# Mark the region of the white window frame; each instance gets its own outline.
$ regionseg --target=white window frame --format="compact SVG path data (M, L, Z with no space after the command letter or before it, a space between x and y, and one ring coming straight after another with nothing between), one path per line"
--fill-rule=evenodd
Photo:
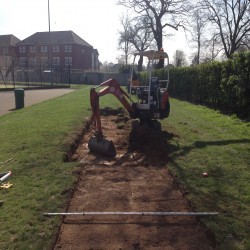
M65 45L65 52L72 52L72 45Z
M48 52L48 46L46 45L42 45L41 48L41 52L46 53Z
M52 60L52 64L56 66L59 66L60 64L60 57L53 57Z
M59 52L59 45L54 45L52 49L54 53L55 52Z
M6 47L2 49L4 55L8 54L9 52L9 48Z
M23 45L19 47L19 52L21 53L25 53L26 51L26 47Z
M31 53L35 53L36 51L36 46L30 46L30 51Z
M65 57L65 66L73 65L72 64L72 57Z

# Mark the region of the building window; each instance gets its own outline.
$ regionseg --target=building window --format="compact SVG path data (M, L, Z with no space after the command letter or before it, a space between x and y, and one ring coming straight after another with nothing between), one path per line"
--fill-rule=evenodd
M3 48L2 51L4 55L8 54L9 53L9 49L7 48Z
M47 46L41 46L41 52L47 52L48 50L47 51Z
M72 45L65 45L65 52L72 52Z
M72 57L65 57L65 66L72 65Z
M20 54L21 53L25 53L26 49L25 51L25 46L20 46L19 49Z
M53 52L59 52L59 46L57 45L55 46L53 46Z
M30 51L31 53L35 53L36 51L36 46L30 46Z
M58 66L60 65L60 58L58 57L53 57L53 65Z
M44 67L48 67L48 57L41 57L41 65Z

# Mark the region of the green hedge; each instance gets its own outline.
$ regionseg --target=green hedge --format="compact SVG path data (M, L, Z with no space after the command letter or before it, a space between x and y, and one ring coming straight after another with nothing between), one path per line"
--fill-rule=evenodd
M195 103L205 105L219 109L230 114L236 114L245 118L250 118L250 51L243 53L235 54L232 59L221 62L214 62L187 67L175 67L170 70L170 79L169 92L170 96L186 100ZM166 72L165 68L157 71L158 76L164 76Z

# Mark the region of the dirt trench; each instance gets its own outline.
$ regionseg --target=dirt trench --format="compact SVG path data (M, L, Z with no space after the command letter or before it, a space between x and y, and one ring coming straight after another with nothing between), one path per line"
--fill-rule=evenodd
M165 131L160 132L146 126L141 127L131 131L131 121L123 111L118 114L110 110L102 118L103 131L107 139L112 139L117 151L117 156L113 159L89 152L87 144L90 137L94 132L92 127L84 136L71 159L80 161L79 179L68 207L68 212L107 212L168 211L182 212L187 211L192 211L188 202L179 190L167 168L168 158L166 143L173 135ZM102 215L78 216L64 216L61 227L54 249L176 249L215 249L215 244L208 235L205 229L195 217L180 217L174 216L168 217L132 215Z

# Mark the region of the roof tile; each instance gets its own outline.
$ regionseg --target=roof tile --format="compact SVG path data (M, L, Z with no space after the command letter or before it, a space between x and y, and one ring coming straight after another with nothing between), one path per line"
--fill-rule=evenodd
M19 45L48 44L61 44L59 43L66 44L77 44L92 47L92 46L72 31L54 31L52 32L37 32L20 42L17 44Z
M0 35L0 47L13 46L17 44L17 43L21 41L21 40L14 36L15 35L9 34L11 35Z

